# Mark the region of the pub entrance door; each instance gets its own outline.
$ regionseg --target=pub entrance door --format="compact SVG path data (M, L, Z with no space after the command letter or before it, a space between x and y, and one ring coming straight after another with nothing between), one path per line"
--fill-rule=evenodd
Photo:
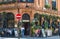
M23 25L25 29L25 31L24 35L30 35L30 16L27 14L23 14L22 19Z

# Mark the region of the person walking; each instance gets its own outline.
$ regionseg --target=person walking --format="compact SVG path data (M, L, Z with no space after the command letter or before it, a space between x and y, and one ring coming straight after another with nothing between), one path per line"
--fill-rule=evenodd
M24 35L25 29L23 25L21 28L21 36L24 37Z
M45 22L44 20L42 24L42 30L41 28L42 33L42 37L46 37L45 28L45 24L44 26Z
M58 22L58 33L60 37L60 22Z

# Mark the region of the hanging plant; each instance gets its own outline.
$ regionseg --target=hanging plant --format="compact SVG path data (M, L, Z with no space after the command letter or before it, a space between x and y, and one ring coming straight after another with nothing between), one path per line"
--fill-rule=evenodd
M51 5L47 4L46 3L45 8L49 9L51 7L49 6Z
M41 14L41 16L48 20L49 18L50 17L46 14Z
M60 19L60 17L57 16L57 19Z
M56 16L52 16L53 21L56 21L57 19L57 17Z
M44 15L46 14L41 14L42 17L46 16Z
M30 25L33 26L34 24L34 22L31 22Z

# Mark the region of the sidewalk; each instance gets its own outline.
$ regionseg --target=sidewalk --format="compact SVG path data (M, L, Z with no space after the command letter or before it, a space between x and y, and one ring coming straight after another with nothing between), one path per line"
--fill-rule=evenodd
M58 36L51 36L53 37L48 37L44 38L40 37L42 38L33 37L21 38L19 38L19 39L60 39L60 37ZM18 38L8 38L4 37L0 37L0 39L18 39Z

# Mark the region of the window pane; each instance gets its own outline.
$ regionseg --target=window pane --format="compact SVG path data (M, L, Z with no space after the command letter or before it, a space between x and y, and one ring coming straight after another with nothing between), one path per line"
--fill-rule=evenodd
M17 1L24 2L33 3L35 1L33 0L19 0Z
M4 0L4 2L7 2L7 0Z
M33 0L27 0L27 2L32 3L35 1Z
M26 2L26 0L20 0L20 2Z
M52 0L52 9L55 9L56 7L56 0Z
M13 0L9 0L7 1L11 1Z
M49 4L48 0L45 0L45 5Z

